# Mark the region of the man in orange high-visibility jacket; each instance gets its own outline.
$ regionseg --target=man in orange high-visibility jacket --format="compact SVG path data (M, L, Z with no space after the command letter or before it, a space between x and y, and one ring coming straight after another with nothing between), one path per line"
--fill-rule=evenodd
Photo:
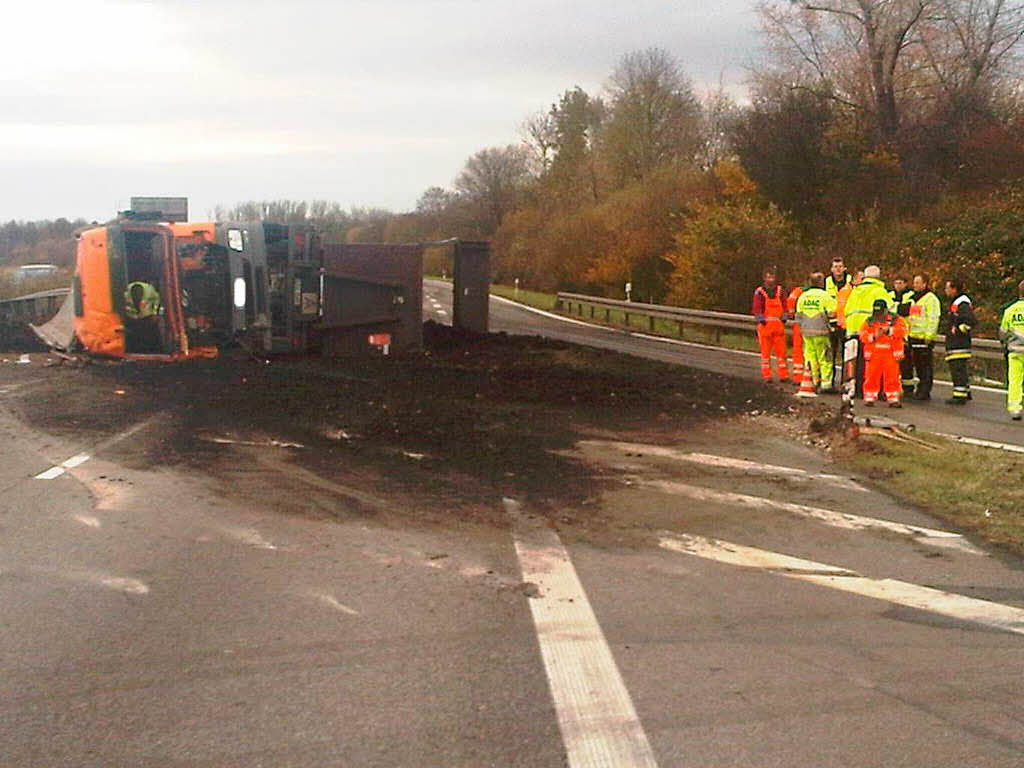
M793 367L792 374L793 381L798 384L802 381L804 365L802 331L796 308L797 302L804 291L803 286L797 286L792 289L787 298L786 304L787 314L792 330L792 363Z
M761 359L761 372L764 382L770 382L772 378L771 363L771 355L775 354L778 375L781 382L789 378L787 366L785 324L785 301L782 288L778 285L775 272L771 270L765 270L763 277L763 284L754 291L752 309L752 313L757 321L757 330Z
M885 396L891 408L901 408L902 386L900 372L900 362L905 356L906 323L901 316L890 313L887 299L878 299L873 303L872 314L859 331L860 342L864 351L865 371L863 394L865 406L874 406L880 389L884 387Z

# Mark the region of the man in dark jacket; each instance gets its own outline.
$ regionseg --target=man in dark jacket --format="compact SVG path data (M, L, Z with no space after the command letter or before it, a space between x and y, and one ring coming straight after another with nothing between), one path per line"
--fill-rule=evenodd
M945 359L949 368L953 384L952 396L946 403L961 406L971 399L969 377L969 365L972 355L972 333L977 321L970 298L964 293L962 280L950 279L945 282L945 295L950 299L948 328L946 332L946 354Z

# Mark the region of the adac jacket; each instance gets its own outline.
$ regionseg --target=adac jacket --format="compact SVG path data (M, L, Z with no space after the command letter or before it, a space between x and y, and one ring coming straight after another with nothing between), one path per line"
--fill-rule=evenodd
M951 303L949 310L948 327L946 334L946 360L971 357L972 332L977 323L977 321L970 298L966 294L962 294Z
M847 337L857 335L864 324L872 314L874 302L879 299L884 299L890 312L894 312L895 308L888 291L880 279L865 277L861 283L853 288L845 307L845 317Z
M999 337L1010 353L1024 354L1024 298L1022 298L1007 307L1003 313L999 330Z
M796 302L795 313L795 319L800 325L804 337L829 336L830 328L829 317L835 315L837 308L837 300L821 288L809 288L802 293Z
M931 291L921 291L913 294L909 315L909 334L912 341L925 342L934 342L938 332L941 314L941 304L937 296Z

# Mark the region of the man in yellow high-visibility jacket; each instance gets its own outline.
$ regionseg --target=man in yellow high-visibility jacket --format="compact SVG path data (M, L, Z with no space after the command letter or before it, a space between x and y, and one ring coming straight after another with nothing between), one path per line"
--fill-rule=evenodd
M831 386L832 370L832 361L830 345L830 332L838 303L825 289L825 276L820 272L815 272L810 277L808 290L803 291L796 303L795 313L802 327L803 357L805 367L815 393Z
M162 310L160 294L152 284L140 280L130 283L124 294L125 303L126 353L163 353L163 341L160 324L160 317Z
M922 401L930 400L933 381L933 350L939 327L941 312L941 304L936 294L929 289L928 278L923 273L913 277L913 291L909 314L909 343L913 374L910 378L909 388L905 382L905 393L913 392L914 399Z

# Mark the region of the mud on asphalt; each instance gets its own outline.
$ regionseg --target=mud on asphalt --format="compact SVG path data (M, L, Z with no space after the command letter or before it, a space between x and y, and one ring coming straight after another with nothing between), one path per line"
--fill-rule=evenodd
M174 364L99 361L81 367L43 366L40 354L33 365L3 370L33 383L3 403L33 429L82 445L95 444L158 413L159 424L110 451L117 460L138 468L169 466L222 479L227 493L240 468L260 472L262 464L248 447L273 452L275 463L343 486L389 498L397 508L441 522L449 518L484 519L498 514L500 496L517 496L550 511L579 508L615 478L564 453L586 437L675 442L708 421L753 412L786 412L792 405L789 394L748 381L566 343L502 334L468 335L428 321L423 355L409 358L307 359L254 360L227 355L217 360ZM308 514L301 498L294 498L292 513Z

